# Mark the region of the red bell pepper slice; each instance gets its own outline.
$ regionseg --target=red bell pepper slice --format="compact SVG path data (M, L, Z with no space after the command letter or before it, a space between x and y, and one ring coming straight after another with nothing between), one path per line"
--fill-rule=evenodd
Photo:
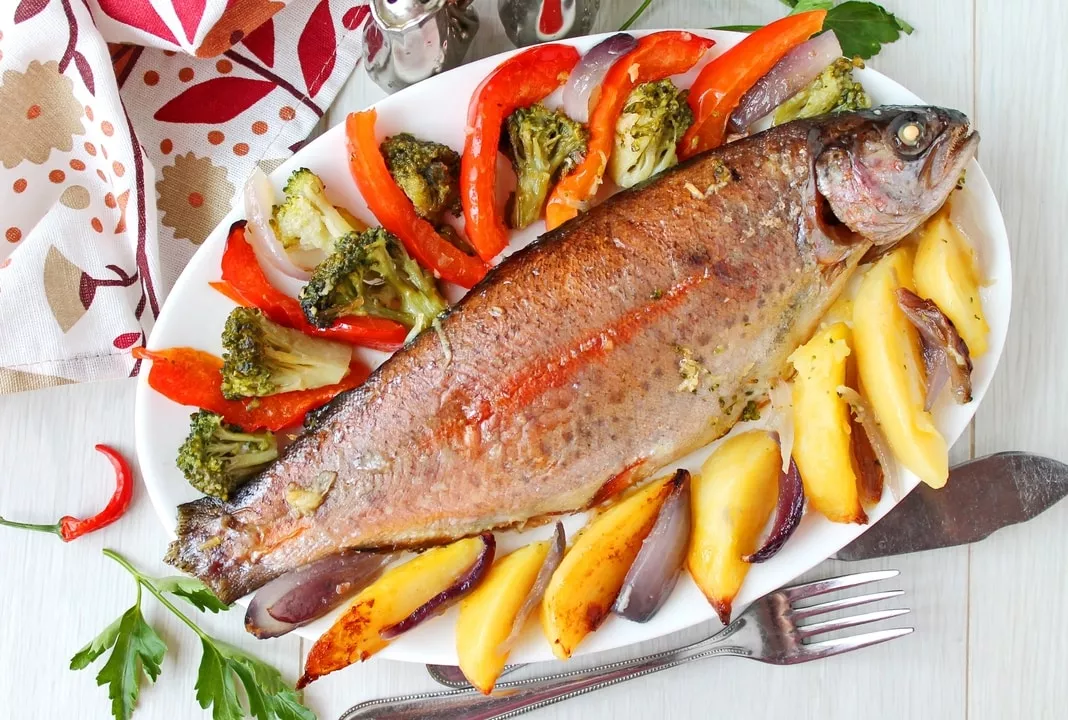
M346 342L392 353L402 346L409 330L403 324L383 318L359 316L347 316L328 328L318 328L307 321L298 301L275 288L270 282L259 264L252 246L245 237L245 221L240 221L231 226L222 260L223 283L212 284L215 288L243 306L259 308L272 321L311 336ZM226 285L224 290L218 285Z
M148 384L154 389L176 403L204 409L221 415L225 421L248 431L264 429L275 431L300 423L307 412L323 405L342 392L355 388L362 384L371 372L359 361L354 360L347 375L337 384L307 390L287 392L264 397L239 400L227 400L221 393L221 372L224 361L210 353L187 347L177 347L158 351L139 348L132 350L135 358L153 360L148 376Z
M488 262L507 246L508 232L496 205L497 158L502 124L509 115L517 109L540 101L563 84L580 59L578 51L572 46L551 44L531 48L505 61L483 80L473 95L468 110L468 131L461 163L461 197L465 218L465 229L470 242L482 259Z
M546 210L546 225L550 230L575 217L596 192L601 182L613 148L616 125L630 92L640 84L663 79L686 71L693 67L714 44L712 40L683 31L664 31L651 34L639 39L637 46L614 63L605 76L601 86L599 97L590 115L589 128L589 146L584 160L557 184L550 195Z
M368 207L384 227L399 238L407 250L420 264L434 272L437 276L469 289L486 275L487 267L479 258L467 255L439 234L431 224L417 214L410 200L392 178L381 153L375 133L376 110L372 109L350 114L346 121L346 133L350 158L350 171Z
M813 10L782 18L755 31L702 69L690 90L688 101L694 113L695 121L679 142L678 153L683 159L721 145L725 139L728 120L744 94L762 77L767 74L784 55L822 29L827 10Z

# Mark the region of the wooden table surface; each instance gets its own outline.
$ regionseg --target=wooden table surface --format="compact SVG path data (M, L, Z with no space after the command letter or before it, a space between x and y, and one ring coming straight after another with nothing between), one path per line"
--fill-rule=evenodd
M898 568L915 634L882 646L795 668L776 668L734 660L706 661L634 681L541 710L531 718L760 718L997 720L1068 717L1068 619L1067 501L1025 526L1011 527L976 545L864 563L824 562L812 576L879 568ZM1029 450L1068 460L1064 434L1068 412L1068 251L1060 247L1068 216L1064 193L1068 154L1062 122L1068 103L1068 55L1062 38L1068 30L1068 6L1058 0L886 0L884 4L917 26L915 35L889 47L873 64L929 101L967 111L984 137L979 158L1001 202L1012 247L1016 291L1012 324L1001 367L969 433L953 449L954 461L1007 449ZM69 656L133 603L134 587L125 572L99 554L102 547L118 548L146 571L169 575L161 560L167 537L142 490L128 517L114 527L68 546L50 536L4 531L0 537L0 716L19 720L45 717L108 718L106 692L94 684L95 671L69 672ZM0 398L0 507L7 516L47 518L96 508L107 481L108 468L92 444L109 442L133 457L133 380L64 387ZM189 632L147 600L147 617L171 646L158 684L144 688L136 717L142 720L207 717L195 704L193 687L200 650ZM313 684L305 701L325 720L366 698L436 689L421 666L376 659ZM696 27L767 21L783 12L775 0L657 0L637 27ZM242 628L240 611L200 619L210 632L275 664L291 679L298 675L307 646L295 638L256 642ZM496 17L495 0L476 0L483 22L470 58L510 48ZM331 124L382 95L358 69L328 116ZM605 656L575 661L575 667L663 649L709 633L707 626ZM628 16L638 0L603 0L596 31L615 29Z

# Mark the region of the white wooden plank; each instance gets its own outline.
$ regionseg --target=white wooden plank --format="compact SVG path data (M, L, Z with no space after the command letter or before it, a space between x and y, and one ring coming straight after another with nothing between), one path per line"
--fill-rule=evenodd
M979 0L976 23L978 128L985 136L981 157L1005 216L1014 264L1014 316L1000 370L976 420L976 445L978 454L1006 449L1027 449L1066 459L1068 454L1063 441L1064 419L1068 406L1064 375L1068 341L1063 309L1068 300L1064 279L1068 263L1061 236L1068 222L1068 207L1060 200L1068 158L1068 144L1064 143L1061 117L1068 102L1068 87L1060 79L1068 68L1068 53L1057 39L1068 25L1068 9L1056 0L1033 0L1025 6ZM1010 528L971 549L971 573L969 718L1064 718L1068 694L1062 670L1068 660L1068 620L1060 610L1068 603L1068 582L1063 563L1064 528L1068 522L1068 503L1063 503L1027 525Z
M0 600L0 717L21 718L42 717L109 718L107 690L96 686L95 675L105 660L80 673L68 670L69 658L135 602L136 587L127 573L100 553L106 547L117 549L144 572L162 577L176 572L161 562L168 539L143 488L138 486L132 508L119 524L66 545L54 536L0 528L0 573L4 588ZM70 386L0 397L0 510L6 518L51 523L63 515L88 515L98 511L113 489L110 464L92 448L98 442L112 445L133 460L133 414L134 380ZM157 629L169 647L158 684L144 689L136 717L140 720L167 720L203 716L193 693L201 646L195 635L147 595L142 604L147 620ZM275 665L292 680L299 667L299 646L295 638L261 642L244 633L241 610L207 617L178 601L206 631Z

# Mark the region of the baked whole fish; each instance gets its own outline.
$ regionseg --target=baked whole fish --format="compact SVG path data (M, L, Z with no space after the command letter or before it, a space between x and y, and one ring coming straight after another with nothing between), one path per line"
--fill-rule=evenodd
M892 244L913 230L944 203L979 142L962 113L943 109L883 107L783 125L695 158L630 191L615 196L503 261L441 321L441 333L425 332L380 367L364 385L335 399L311 429L228 502L205 498L180 506L177 534L166 561L204 580L224 602L232 602L280 574L345 548L425 547L490 530L527 524L590 507L731 430L751 398L760 399L785 367L787 356L806 339L871 246Z

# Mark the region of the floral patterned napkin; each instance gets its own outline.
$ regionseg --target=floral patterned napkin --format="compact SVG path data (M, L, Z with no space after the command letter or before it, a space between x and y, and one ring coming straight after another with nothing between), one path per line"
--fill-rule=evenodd
M301 145L359 60L361 25L368 17L364 0L4 0L0 2L0 259L0 393L136 374L139 368L128 350L143 343L171 286L195 250L227 212L255 165L269 172Z

